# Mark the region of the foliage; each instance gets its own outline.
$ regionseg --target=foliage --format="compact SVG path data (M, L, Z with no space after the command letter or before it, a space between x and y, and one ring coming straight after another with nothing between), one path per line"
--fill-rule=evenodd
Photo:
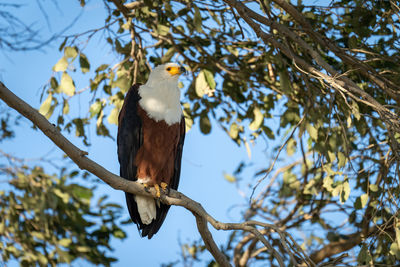
M118 205L105 201L105 197L100 198L97 202L93 203L93 189L70 181L80 172L76 171L69 173L62 169L59 176L46 174L40 166L30 167L23 165L17 168L9 168L5 170L8 176L13 177L9 181L10 188L0 191L0 248L2 260L6 262L14 258L23 266L55 266L61 263L71 263L78 258L82 258L92 263L110 266L116 259L106 255L106 252L112 250L109 243L111 237L122 239L127 236L117 223L118 218L122 208Z
M39 111L48 118L55 120L62 131L73 131L87 144L87 126L95 122L98 135L110 137L109 124L116 124L118 112L123 102L124 95L132 83L145 82L151 67L164 62L177 61L183 63L192 71L190 79L185 82L184 111L188 126L197 123L204 134L209 134L216 125L221 126L235 143L245 146L262 138L272 147L271 164L264 169L255 171L254 179L236 179L247 165L239 167L236 173L225 176L242 187L251 182L257 194L243 211L243 220L257 219L272 223L294 234L315 262L328 262L336 254L354 250L359 264L398 264L400 259L399 208L399 140L400 134L398 105L400 100L399 7L397 1L377 1L341 0L328 3L304 1L207 1L165 0L132 2L112 0L103 2L109 12L102 30L96 29L85 34L66 37L60 45L61 57L54 67L54 74L44 89L46 95ZM274 261L273 256L251 237L235 231L225 247L225 252L240 267L256 261ZM116 65L104 62L94 67L79 40L89 41L96 32L103 32L112 50L121 61ZM89 76L87 90L93 98L86 117L67 118L70 103L78 93L74 81L76 69ZM290 261L285 249L278 246L280 237L276 234L265 232L271 243ZM347 263L352 259L344 255L337 260ZM197 251L204 251L195 241L188 248L198 247ZM284 163L276 163L279 156L285 157Z

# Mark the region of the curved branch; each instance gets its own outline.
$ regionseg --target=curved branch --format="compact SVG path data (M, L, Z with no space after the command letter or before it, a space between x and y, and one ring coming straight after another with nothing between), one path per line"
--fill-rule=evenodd
M36 126L56 145L64 152L82 169L85 169L102 180L115 189L131 193L138 195L149 196L156 198L156 192L154 188L150 188L149 193L145 191L143 186L138 183L124 179L110 172L98 164L87 157L88 153L79 149L63 136L58 129L36 110L13 93L0 81L0 98L9 106L31 121ZM284 256L280 255L265 238L263 234L255 227L258 226L271 229L280 235L282 244L287 249L293 264L298 264L294 259L294 255L288 247L294 247L286 238L287 235L295 245L294 253L304 255L304 252L298 250L299 246L294 241L288 233L282 231L276 226L254 221L241 223L223 223L218 221L208 214L201 205L177 191L171 189L168 195L162 194L160 199L164 203L170 205L182 206L193 213L196 218L198 229L206 245L206 247L220 266L231 266L228 260L215 243L211 234L207 226L207 222L211 224L216 230L242 230L252 233L258 240L262 242L272 255L278 262L280 266L284 266ZM315 266L307 257L300 257L304 263L309 266Z

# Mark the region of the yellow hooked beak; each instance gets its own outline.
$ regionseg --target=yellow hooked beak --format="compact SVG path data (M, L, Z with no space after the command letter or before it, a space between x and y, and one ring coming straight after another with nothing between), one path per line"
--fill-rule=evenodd
M170 76L179 75L185 73L185 74L187 73L186 69L182 66L177 66L173 67L167 67L166 70L168 72L172 75Z

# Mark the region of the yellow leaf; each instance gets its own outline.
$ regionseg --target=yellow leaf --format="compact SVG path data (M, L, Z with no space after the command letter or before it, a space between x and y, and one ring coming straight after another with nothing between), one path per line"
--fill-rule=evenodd
M243 140L244 142L247 154L250 160L251 158L251 150L249 144L246 139Z
M52 99L52 94L49 94L45 101L42 104L39 109L39 113L46 117L48 119L50 118L51 114L51 107Z
M107 121L111 124L119 125L118 124L118 120L119 110L115 107L111 112L107 119Z
M235 140L238 136L239 132L239 128L237 124L235 122L231 124L229 132L229 136L233 139Z
M232 175L225 173L223 174L225 179L229 182L234 183L236 180L236 178Z
M203 70L199 72L199 74L196 79L195 86L195 90L198 97L203 97L203 96L206 92L206 91L210 89L205 77L204 71Z
M253 111L254 117L253 121L251 122L249 126L250 130L255 131L259 129L263 122L264 118L264 117L259 108L255 107Z
M68 62L66 58L64 57L62 57L53 67L53 71L58 72L62 71L62 72L66 71L66 70L68 66Z
M64 55L66 58L70 58L75 59L78 54L78 52L76 47L65 47L64 51Z
M73 96L75 92L75 86L71 77L65 72L62 74L60 86L62 92L69 96Z
M58 241L59 245L63 246L64 247L68 247L72 242L72 240L67 238L62 238L62 239Z
M64 100L63 105L63 114L68 114L69 112L69 104L67 100Z

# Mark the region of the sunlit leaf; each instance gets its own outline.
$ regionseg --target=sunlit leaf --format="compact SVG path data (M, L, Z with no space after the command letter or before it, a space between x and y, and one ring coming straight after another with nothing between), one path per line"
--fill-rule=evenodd
M119 110L115 107L111 112L107 118L107 121L111 124L119 125L118 124L118 120Z
M72 243L72 240L67 238L63 238L59 240L58 243L60 246L67 247Z
M46 117L48 119L50 118L52 114L51 115L50 109L52 102L53 98L52 94L49 94L45 101L41 104L39 111L39 113Z
M215 89L216 87L216 83L214 79L214 76L212 72L206 69L205 69L201 71L205 72L204 73L205 79L208 85L211 89Z
M66 58L70 58L75 59L77 57L78 53L77 48L75 47L65 47L64 50L64 55Z
M92 105L91 105L89 110L90 114L90 118L92 118L96 115L98 115L102 108L102 103L99 101L94 102Z
M205 93L206 95L207 89L208 91L210 87L209 86L205 76L204 70L201 70L198 75L196 79L195 86L195 90L198 97L202 97Z
M307 124L306 127L306 129L310 136L314 141L316 141L318 137L318 132L316 128L312 125L311 124Z
M263 115L258 107L255 107L253 110L254 119L253 120L250 124L249 126L250 130L255 131L259 129L262 124L264 120L264 116Z
M65 72L62 75L60 84L59 86L62 92L69 96L73 96L75 92L75 86L73 81L71 77Z
M223 174L225 179L229 182L232 183L236 182L237 178L232 175L227 173L225 173Z
M161 35L167 35L169 33L170 27L166 26L167 25L158 24L157 27L157 33Z
M66 58L64 57L62 57L53 67L53 71L58 72L64 72L66 71L68 66L68 62Z
M229 135L232 139L236 139L238 136L239 132L239 128L236 122L232 123L230 126Z

